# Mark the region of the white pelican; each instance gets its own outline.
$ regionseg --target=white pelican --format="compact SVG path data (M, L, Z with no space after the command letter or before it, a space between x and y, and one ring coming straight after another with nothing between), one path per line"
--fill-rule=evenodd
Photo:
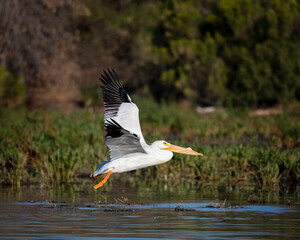
M164 163L168 162L172 157L174 152L192 155L204 155L194 151L190 148L183 148L169 143L163 140L156 141L150 145L146 143L142 134L139 121L139 112L138 108L127 93L120 82L114 70L108 69L107 73L104 69L104 73L100 79L104 85L101 86L103 93L104 107L105 112L104 117L104 125L106 133L105 137L105 141L110 150L110 157L105 161L98 165L96 171L89 177L95 177L101 174L107 174L105 178L98 184L93 187L96 189L104 185L104 184L112 173L121 173Z

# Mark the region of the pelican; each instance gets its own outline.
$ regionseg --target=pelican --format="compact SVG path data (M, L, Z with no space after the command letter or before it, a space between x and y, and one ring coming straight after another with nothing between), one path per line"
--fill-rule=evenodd
M123 87L119 80L117 75L113 69L107 69L107 71L103 70L103 73L99 79L101 80L102 84L101 86L103 94L104 108L104 115L105 141L110 151L110 157L105 161L101 162L95 171L89 177L95 177L101 174L106 174L105 178L93 187L96 189L102 187L106 182L112 173L121 173L156 165L168 162L173 156L173 152L191 155L204 155L194 151L190 148L185 148L174 145L162 140L153 142L150 146L146 143L142 133L139 121L139 110L137 106L132 100Z

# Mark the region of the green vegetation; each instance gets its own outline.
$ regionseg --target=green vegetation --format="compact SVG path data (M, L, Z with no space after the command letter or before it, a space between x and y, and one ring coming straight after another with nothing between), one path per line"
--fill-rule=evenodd
M91 91L88 86L97 84L97 79L102 68L113 67L130 91L160 100L184 101L192 104L255 108L287 103L300 100L300 2L295 0L219 0L215 1L195 0L138 1L134 0L119 1L95 0L54 0L46 4L41 1L27 3L23 1L0 1L0 9L6 9L0 29L0 62L13 76L21 73L27 89L26 102L31 107L77 107L79 102L85 101L86 91ZM22 8L22 14L17 10Z
M220 104L230 106L245 106L249 107L268 106L300 99L300 83L299 79L300 71L300 1L237 0L201 1L197 0L179 1L178 0L137 2L133 0L119 3L106 1L83 0L92 13L80 26L83 43L89 48L99 53L95 64L99 64L98 56L104 53L112 56L113 61L105 63L111 66L118 66L121 75L131 88L138 88L142 92L161 100L175 100L182 99L203 105L212 104Z
M148 142L163 138L179 145L188 145L205 154L204 158L178 155L170 163L122 175L144 179L139 183L169 181L176 184L183 178L191 182L212 183L254 183L258 185L276 187L285 183L298 183L300 175L300 111L299 107L300 93L300 1L238 0L188 0L146 1L68 0L63 2L56 0L46 4L42 0L28 4L24 1L1 1L0 7L7 10L0 25L0 71L0 183L14 185L39 183L46 184L81 181L80 177L87 177L108 154L104 141L101 95L98 85L99 69L109 67L114 68L128 91L136 93L134 97L140 108L142 128ZM283 114L263 116L250 116L251 108L277 106L284 108ZM198 115L194 109L196 105L204 106L211 105L218 106L217 111L209 115ZM50 107L75 110L71 113L51 110L36 110L30 111L26 109Z
M2 66L0 64L0 108L7 107L16 107L24 103L26 86L25 85L22 81L22 79L21 75L14 76L10 73Z
M79 174L85 171L90 171L96 166L96 162L104 158L106 150L104 146L101 124L103 120L95 115L87 113L75 113L68 115L62 112L49 111L49 112L38 111L28 112L24 110L4 110L1 120L1 127L0 131L2 136L0 145L1 171L1 179L2 183L16 185L34 183L57 183L70 182Z
M169 105L164 103L160 105L152 101L133 98L139 103L142 128L148 143L162 138L177 145L189 146L198 151L204 153L204 157L187 156L176 154L170 163L119 175L122 179L134 176L141 177L141 182L148 181L155 183L163 181L170 181L174 184L180 183L182 178L189 182L212 183L217 184L224 183L239 184L254 183L260 186L266 186L277 187L282 184L295 183L299 182L300 172L300 125L299 104L292 106L281 115L260 117L249 117L247 111L242 112L234 110L220 110L210 115L199 116L189 107L181 107L177 104ZM16 110L4 109L1 114L0 127L0 178L2 184L18 185L39 183L47 186L53 183L68 183L76 181L83 181L79 177L86 179L99 163L108 156L108 150L104 142L103 121L102 112L75 111L70 114L52 110L42 111L38 110L30 111L23 109Z

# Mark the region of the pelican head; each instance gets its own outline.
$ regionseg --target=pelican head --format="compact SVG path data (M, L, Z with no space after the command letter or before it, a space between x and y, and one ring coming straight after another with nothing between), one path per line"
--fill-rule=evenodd
M186 148L185 148L171 144L163 140L158 141L154 142L156 146L160 148L161 150L165 150L173 152L185 154L190 155L198 155L203 156L203 154L201 153L199 153L191 149L190 147Z

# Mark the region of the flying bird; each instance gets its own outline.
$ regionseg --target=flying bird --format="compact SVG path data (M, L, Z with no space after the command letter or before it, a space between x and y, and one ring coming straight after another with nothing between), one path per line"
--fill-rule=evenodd
M101 182L94 186L95 189L102 187L106 182L112 173L121 173L143 168L168 162L173 156L173 152L191 155L204 155L194 151L190 148L185 148L174 145L162 140L156 141L149 145L146 143L141 130L139 119L139 110L137 106L132 100L123 87L119 80L117 75L113 69L107 69L107 71L104 70L100 78L102 84L101 86L103 94L104 108L104 126L106 134L105 139L106 144L110 150L110 156L98 166L95 172L90 175L90 177L95 177L101 174L107 174Z

